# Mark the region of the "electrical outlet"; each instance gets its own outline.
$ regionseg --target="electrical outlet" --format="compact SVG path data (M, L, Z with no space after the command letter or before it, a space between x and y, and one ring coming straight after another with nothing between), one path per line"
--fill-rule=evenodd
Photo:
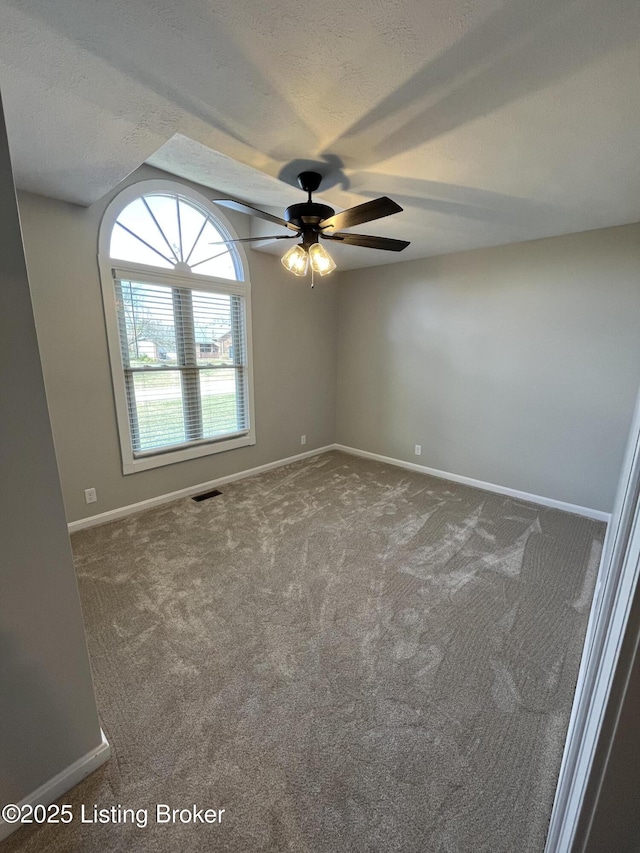
M415 447L415 455L420 456L422 451L421 445L416 444Z
M306 435L301 435L300 440L301 445L305 445L306 443Z
M85 501L87 504L92 503L97 501L97 494L95 488L90 488L85 490L84 495L85 493Z

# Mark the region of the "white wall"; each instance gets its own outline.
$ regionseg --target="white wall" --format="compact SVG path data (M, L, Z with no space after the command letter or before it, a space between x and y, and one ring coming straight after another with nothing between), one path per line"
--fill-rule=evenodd
M608 512L612 504L640 376L640 225L633 225L344 273L339 278L339 364L337 394L337 439L339 443L539 495ZM422 457L414 456L415 444L422 444Z
M189 185L184 181L144 166L104 199L88 208L22 193L19 197L30 283L68 521L114 509L326 445L333 441L335 417L336 317L336 282L324 281L312 291L306 281L290 276L275 257L248 250L252 294L256 445L133 474L123 475L118 439L97 263L97 238L104 207L121 188L137 180L162 177ZM247 235L248 217L224 211L242 237ZM84 501L84 489L96 487L99 501L87 507ZM216 192L191 184L212 199ZM301 448L300 435L307 435L307 445Z
M0 256L0 396L3 416L0 421L1 479L0 534L2 549L0 615L0 804L18 802L102 743L67 530L37 344L4 123L0 107L0 232L3 241Z

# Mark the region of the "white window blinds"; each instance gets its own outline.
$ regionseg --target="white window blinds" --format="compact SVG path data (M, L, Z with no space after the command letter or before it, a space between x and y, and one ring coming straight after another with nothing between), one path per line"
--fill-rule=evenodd
M245 309L244 296L186 286L127 279L114 272L118 326L133 454L137 458L199 444L211 443L247 434L249 427L248 420Z

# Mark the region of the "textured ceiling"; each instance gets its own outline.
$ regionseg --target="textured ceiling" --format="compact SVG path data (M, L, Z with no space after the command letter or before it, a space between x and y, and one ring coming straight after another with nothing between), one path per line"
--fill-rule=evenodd
M640 3L636 0L332 0L319 4L248 0L108 0L0 0L0 79L18 185L30 191L83 204L97 200L144 161L275 211L304 196L290 186L301 164L319 163L326 178L318 198L340 209L385 193L406 208L401 214L355 229L360 232L410 239L413 245L402 254L335 246L342 269L640 221Z

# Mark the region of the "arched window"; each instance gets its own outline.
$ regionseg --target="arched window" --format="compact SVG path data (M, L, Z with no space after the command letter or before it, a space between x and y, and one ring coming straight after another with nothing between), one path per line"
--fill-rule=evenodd
M129 473L254 443L250 346L250 290L238 246L223 242L235 236L222 216L206 198L181 185L162 181L147 181L128 187L114 199L105 212L101 228L99 259L124 473Z

